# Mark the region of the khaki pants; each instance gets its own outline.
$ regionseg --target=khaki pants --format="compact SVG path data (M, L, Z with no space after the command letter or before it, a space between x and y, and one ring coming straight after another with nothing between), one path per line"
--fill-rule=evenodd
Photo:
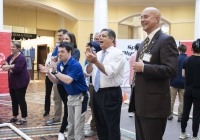
M176 98L177 93L178 93L179 99L178 113L178 117L181 117L182 116L183 108L183 103L184 93L184 89L177 88L171 87L170 87L171 101L171 114L173 114L174 103Z
M81 93L82 94L74 95L68 95L68 103L67 101L68 109L68 135L67 139L70 140L85 140L84 131L85 117L86 107L84 110L82 105L87 106L87 102L88 98L87 98Z
M59 121L61 120L62 110L62 101L60 96L58 92L57 85L58 84L53 84L54 96L53 101L54 99L54 120Z

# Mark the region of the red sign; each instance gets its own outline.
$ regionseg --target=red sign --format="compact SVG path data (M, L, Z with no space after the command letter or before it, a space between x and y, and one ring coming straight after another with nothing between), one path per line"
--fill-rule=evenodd
M187 56L191 56L193 54L192 47L192 43L194 42L190 41L184 41L182 42L181 40L180 44L183 44L187 46L187 51L186 52Z
M6 59L10 54L11 53L10 50L11 34L12 33L6 32L0 32L0 94L7 93L9 92L8 87L8 75L7 71L3 71L1 67L3 63L4 63Z

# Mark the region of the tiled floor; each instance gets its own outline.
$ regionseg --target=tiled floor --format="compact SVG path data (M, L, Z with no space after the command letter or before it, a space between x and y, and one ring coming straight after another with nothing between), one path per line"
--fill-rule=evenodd
M28 123L27 124L22 126L18 126L14 125L34 140L57 140L57 136L59 129L60 125L50 126L45 126L44 120L49 119L47 118L43 118L44 98L45 97L44 90L45 92L44 85L44 80L33 80L35 81L31 81L28 87L27 92L26 98L28 109L28 115L27 119ZM0 97L0 117L2 118L3 122L7 122L12 116L11 107L10 97L9 95L7 96ZM18 139L16 140L23 139L16 134L11 130L7 127L2 127L4 128L0 128L0 139L7 139L5 140L11 139L13 140ZM91 114L90 110L88 110L86 115L86 119L85 121L87 122L91 115ZM54 116L53 115L53 102L52 100L51 110L49 118ZM94 137L89 137L85 139L87 140L95 140L97 136L92 136ZM122 140L129 140L130 138L123 136L122 135ZM85 128L88 129L89 125L85 124ZM19 114L19 118L21 117Z

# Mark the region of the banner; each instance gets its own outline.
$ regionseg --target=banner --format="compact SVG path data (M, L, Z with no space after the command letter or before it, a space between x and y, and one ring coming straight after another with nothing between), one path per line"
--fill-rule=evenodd
M116 42L116 47L123 51L123 52L125 55L126 60L125 65L124 74L124 78L122 86L124 87L128 87L130 86L129 83L129 76L130 70L129 59L131 55L135 52L134 46L138 43L140 43L143 41L139 39L117 39Z
M10 54L11 53L10 50L11 34L12 33L6 32L0 32L0 94L7 93L9 92L8 87L8 75L7 71L3 71L1 67L3 63L4 63L6 59Z
M187 46L187 50L186 53L189 57L190 56L193 54L192 48L192 45L193 41L180 41L180 44L183 44Z

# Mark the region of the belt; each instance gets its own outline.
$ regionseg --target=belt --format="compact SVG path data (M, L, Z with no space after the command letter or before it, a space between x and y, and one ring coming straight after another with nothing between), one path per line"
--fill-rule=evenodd
M121 87L119 86L115 87L111 87L101 88L100 87L98 91L104 91L116 89Z

